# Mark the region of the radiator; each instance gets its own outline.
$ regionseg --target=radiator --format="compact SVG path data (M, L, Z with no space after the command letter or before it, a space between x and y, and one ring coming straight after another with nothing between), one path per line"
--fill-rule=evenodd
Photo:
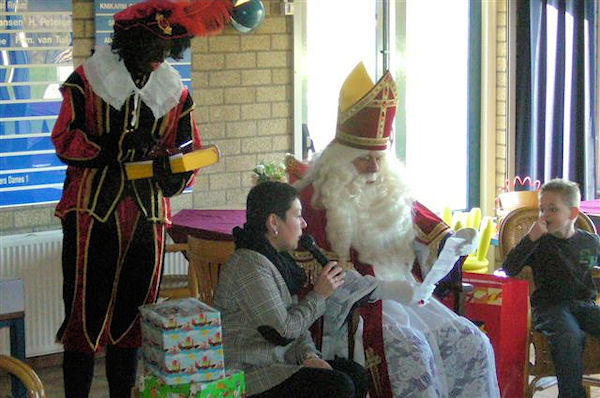
M62 352L62 345L56 343L55 334L64 317L64 310L62 300L62 275L61 266L62 230L7 236L0 236L0 278L23 278L25 288L25 311L26 355L30 357ZM174 274L187 274L187 262L181 253L168 253L165 262L165 273ZM9 354L10 350L9 328L1 328L0 333L0 354Z

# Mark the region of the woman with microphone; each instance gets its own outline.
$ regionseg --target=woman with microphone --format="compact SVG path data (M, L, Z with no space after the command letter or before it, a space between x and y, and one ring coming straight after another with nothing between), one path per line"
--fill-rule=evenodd
M244 370L246 377L247 395L253 397L338 397L342 398L365 397L368 390L368 377L365 369L355 362L340 358L330 361L320 359L308 329L324 313L327 299L344 281L344 271L333 262L326 264L311 290L300 300L296 295L306 282L305 271L294 262L288 251L295 249L306 225L297 191L288 184L277 182L265 182L257 185L248 193L246 213L247 221L243 228L236 227L233 231L236 250L221 269L214 304L221 311L226 367Z

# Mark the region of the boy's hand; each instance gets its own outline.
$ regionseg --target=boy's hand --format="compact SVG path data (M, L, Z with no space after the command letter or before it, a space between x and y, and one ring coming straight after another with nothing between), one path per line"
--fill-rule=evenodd
M545 234L548 233L546 220L542 218L541 218L535 222L531 227L528 233L529 238L533 241L535 241Z

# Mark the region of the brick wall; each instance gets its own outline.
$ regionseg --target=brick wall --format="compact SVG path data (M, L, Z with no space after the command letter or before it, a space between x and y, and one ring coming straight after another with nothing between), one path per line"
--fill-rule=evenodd
M266 20L254 33L243 35L229 27L219 36L194 39L192 81L193 93L197 104L196 117L205 143L215 144L220 148L223 160L199 175L191 203L186 203L184 207L244 206L246 193L251 186L251 169L260 161L282 161L285 153L292 151L293 132L292 117L292 18L280 14L278 1L265 2L268 11Z
M496 163L495 184L497 189L503 186L507 172L507 106L508 87L507 83L508 77L508 60L507 56L508 48L507 0L498 0L497 5L497 59L496 94Z
M241 34L228 26L223 34L213 37L192 39L192 79L193 97L196 103L195 115L205 144L217 144L221 151L222 161L199 173L192 194L181 195L173 200L173 209L190 208L243 206L247 192L251 186L250 171L258 161L282 161L285 153L292 151L293 134L292 117L292 17L280 14L278 0L263 0L267 11L266 19L258 29L250 34ZM60 227L59 220L53 216L54 205L40 205L0 210L0 235L55 229ZM73 0L74 64L78 65L89 55L94 43L94 0Z

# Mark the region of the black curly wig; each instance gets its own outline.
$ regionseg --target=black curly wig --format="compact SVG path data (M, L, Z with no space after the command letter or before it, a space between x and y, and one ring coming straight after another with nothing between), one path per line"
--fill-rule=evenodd
M173 36L184 36L179 38L165 39L155 33L150 29L143 26L137 26L126 29L117 28L113 31L111 48L113 53L118 54L130 70L142 72L152 71L147 69L152 62L162 62L168 57L178 60L183 58L184 53L190 46L190 36L185 35L186 31L182 26L173 25Z

